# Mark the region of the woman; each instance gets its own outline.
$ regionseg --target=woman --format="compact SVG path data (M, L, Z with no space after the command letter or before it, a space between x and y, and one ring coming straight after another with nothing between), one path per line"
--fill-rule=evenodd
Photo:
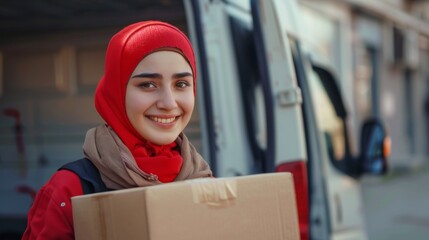
M97 88L95 95L95 107L107 124L88 130L83 147L84 154L97 168L106 187L113 190L152 185L195 178L213 176L208 165L195 150L182 132L190 120L195 101L196 81L196 66L192 46L184 33L169 24L157 21L147 21L133 24L126 27L112 37L106 53L105 72ZM55 173L46 185L41 188L29 213L27 228L22 239L73 239L74 235L71 202L71 197L83 194L82 186L78 175L72 171L60 170Z

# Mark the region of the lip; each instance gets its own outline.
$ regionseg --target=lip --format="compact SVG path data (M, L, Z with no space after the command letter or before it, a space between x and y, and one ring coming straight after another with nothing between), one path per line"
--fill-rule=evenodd
M145 117L150 120L153 124L161 128L172 128L177 122L181 115L149 115Z

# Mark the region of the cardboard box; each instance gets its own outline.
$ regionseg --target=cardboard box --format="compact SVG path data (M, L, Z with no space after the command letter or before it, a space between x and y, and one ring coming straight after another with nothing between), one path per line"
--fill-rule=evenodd
M207 179L198 179L159 185L151 187L137 188L80 196L72 198L75 231L76 239L81 240L113 239L170 240L202 240L230 240L242 239L251 240L268 240L272 239L299 240L299 231L293 181L291 173L272 173L229 178Z

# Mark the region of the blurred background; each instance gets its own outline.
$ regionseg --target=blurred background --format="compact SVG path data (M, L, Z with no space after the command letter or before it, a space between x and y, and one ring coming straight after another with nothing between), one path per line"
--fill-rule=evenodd
M59 1L43 0L21 1L4 0L0 2L0 222L1 229L22 229L25 225L25 218L35 193L62 164L82 157L82 144L86 130L102 122L93 105L93 94L98 81L103 74L105 49L111 36L124 25L141 20L156 19L170 22L188 33L186 13L182 1L166 0L77 0ZM428 153L429 133L429 0L297 0L303 18L301 31L309 49L322 54L315 56L329 63L329 67L336 69L354 135L359 135L362 121L371 116L381 118L392 140L389 175L381 177L362 177L362 188L366 223L369 239L427 239L429 235L429 183ZM203 148L200 138L199 116L195 113L186 131L198 149Z

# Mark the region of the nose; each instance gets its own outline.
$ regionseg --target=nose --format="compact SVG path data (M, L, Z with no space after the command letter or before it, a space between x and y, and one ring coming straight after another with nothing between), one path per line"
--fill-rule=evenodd
M172 89L168 88L163 88L165 89L162 89L161 93L157 102L157 106L159 109L170 110L177 108L178 105L177 104L176 97Z

